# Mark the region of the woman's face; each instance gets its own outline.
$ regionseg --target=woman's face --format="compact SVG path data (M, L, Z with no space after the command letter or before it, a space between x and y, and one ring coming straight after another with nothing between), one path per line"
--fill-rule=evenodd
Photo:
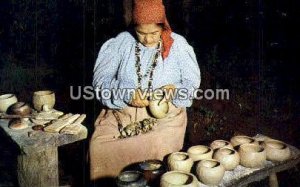
M137 37L140 43L147 47L155 47L159 43L162 31L162 27L159 25L154 23L152 24L140 24L135 27L135 32L136 30Z

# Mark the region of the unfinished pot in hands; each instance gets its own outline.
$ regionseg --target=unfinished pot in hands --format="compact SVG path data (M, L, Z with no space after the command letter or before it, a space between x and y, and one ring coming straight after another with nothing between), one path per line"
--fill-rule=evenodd
M193 161L197 161L207 159L211 159L213 154L213 150L209 147L204 145L195 145L197 146L193 146L188 149L187 152L189 155L193 160Z
M284 161L289 159L291 155L291 153L290 149L284 142L276 140L267 140L262 143L262 145L265 149L266 150L267 160L279 162Z
M183 152L175 152L170 155L169 154L168 160L168 164L169 170L173 170L186 172L190 172L194 162L193 161L189 156L187 153Z
M225 147L233 149L233 147L229 141L223 140L214 140L210 145L210 147L214 150L216 149Z
M238 152L240 156L240 164L245 167L250 168L259 168L264 166L266 159L266 152L264 148L262 146L254 144L242 144L239 148Z
M225 147L218 149L215 150L214 156L213 154L213 159L217 160L224 166L225 170L232 170L236 168L239 164L240 160L240 157L238 153L233 149Z
M166 117L166 116L169 111L169 105L167 101L163 102L164 97L162 96L164 95L154 95L152 100L150 100L149 105L149 110L152 116L158 119L160 119Z
M225 171L225 169L219 161L212 159L208 159L206 160L202 160L197 164L196 171L198 177L200 181L201 182L207 185L218 185L221 181L223 178Z
M16 103L17 103L18 100L17 99L15 95L13 94L2 94L4 95L0 95L0 114L1 112L5 113L10 106Z
M54 107L55 103L55 93L53 91L47 90L43 90L45 91L38 91L34 92L32 101L33 103L34 108L38 111L48 111L52 109Z
M257 144L258 146L258 142L256 141L255 140L255 139L248 136L244 136L238 135L240 136L235 136L230 139L230 141L233 147L235 147L246 143Z
M199 183L197 179L193 174L185 172L179 171L169 171L162 175L160 182L160 187L198 187L199 185Z

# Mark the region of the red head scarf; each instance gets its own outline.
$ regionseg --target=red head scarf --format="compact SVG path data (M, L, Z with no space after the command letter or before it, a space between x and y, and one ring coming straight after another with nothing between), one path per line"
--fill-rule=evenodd
M163 50L162 55L163 59L167 58L168 54L169 56L170 49L172 45L174 40L171 36L172 31L166 17L165 10L165 8L162 2L162 0L134 0L133 17L133 23L136 24L144 24L159 23L163 23L164 25L164 29L161 36L163 43Z

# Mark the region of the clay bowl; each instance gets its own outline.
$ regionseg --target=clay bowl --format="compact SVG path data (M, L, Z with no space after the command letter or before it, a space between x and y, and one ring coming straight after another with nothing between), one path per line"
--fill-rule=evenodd
M240 145L238 152L240 156L240 164L245 167L252 168L258 168L262 167L265 163L266 159L266 151L262 146L255 144L244 144Z
M183 152L175 152L170 155L169 154L168 160L168 164L169 170L173 170L186 172L190 172L193 165L193 161L189 156L187 153Z
M23 102L18 102L14 104L9 107L8 112L9 114L13 114L22 116L26 116L30 114L31 114L32 110L30 106L27 104Z
M166 168L164 163L160 160L147 160L140 163L139 164L139 170L143 173L145 178L147 181L149 185L154 186L159 186L159 180L162 174L166 172Z
M138 187L145 187L147 184L147 182L142 173L138 171L125 171L121 173L120 173L118 177L116 178L116 182L118 187L133 187L131 186Z
M45 91L38 91L34 92L32 101L33 103L34 108L38 111L39 111L46 110L44 111L50 110L54 107L55 101L55 93L53 91L47 90L43 90Z
M225 147L230 148L234 149L233 148L233 147L229 141L223 140L214 140L210 145L210 146L213 150Z
M3 94L5 95L0 95L0 112L1 112L5 113L10 106L18 101L15 95L13 94Z
M193 174L179 171L169 171L162 175L160 182L160 187L198 187L199 185L199 183L197 179Z
M262 145L265 149L266 150L267 160L278 162L284 161L290 158L291 154L291 151L289 147L283 142L276 140L267 140L262 143Z
M239 164L240 160L240 157L238 153L233 149L225 147L218 149L215 150L214 156L213 154L213 159L217 160L224 166L225 170L232 170L236 168Z
M211 159L213 154L213 150L209 147L204 145L195 145L197 146L193 146L188 149L187 152L189 155L193 160L193 161L197 161L205 159Z
M224 175L225 171L224 167L222 165L219 161L212 159L208 159L206 160L202 160L197 164L196 171L198 177L201 182L207 185L218 185L221 181Z
M259 145L258 144L257 140L256 142L255 139L248 136L242 136L238 135L240 136L235 136L230 139L230 141L233 147L236 147L243 144L248 143L255 144Z

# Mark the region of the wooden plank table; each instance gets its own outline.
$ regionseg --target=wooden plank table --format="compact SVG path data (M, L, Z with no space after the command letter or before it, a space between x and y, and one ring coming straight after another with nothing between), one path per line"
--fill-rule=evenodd
M278 187L277 176L276 178L276 173L279 172L290 169L296 166L300 161L300 150L293 146L287 144L291 150L291 158L283 162L277 162L266 161L263 167L261 168L255 168L257 169L242 167L244 166L239 165L232 171L225 171L225 174L221 182L218 186L219 187L232 187L230 186L238 187L242 187L246 186L250 183L254 182L259 181L267 177L269 177L269 186L272 187ZM260 135L258 135L253 138L256 138L262 139L266 136ZM205 185L199 181L199 187L207 187L207 185Z
M30 125L27 129L17 130L13 130L8 128L9 120L0 119L0 130L2 129L11 140L15 143L19 150L19 154L17 157L17 168L18 182L21 187L46 187L50 186L52 187L59 186L58 159L58 146L69 144L77 141L82 140L87 138L87 130L84 126L78 134L74 135L54 133L45 132L41 131L33 131Z

